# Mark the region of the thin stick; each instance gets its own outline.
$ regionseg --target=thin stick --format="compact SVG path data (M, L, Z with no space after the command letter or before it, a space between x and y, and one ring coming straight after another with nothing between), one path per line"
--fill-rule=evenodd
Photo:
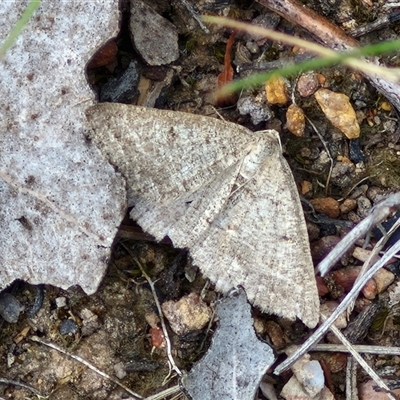
M37 396L42 399L46 399L50 396L42 396L38 390L24 383L18 381L6 379L4 378L0 378L0 384L18 386L29 390L32 392Z
M390 390L387 386L371 367L370 367L357 351L355 351L352 345L340 331L333 323L330 327L331 332L337 337L348 350L354 358L367 373L375 382L379 387L384 389L389 392L387 394L391 400L397 400L390 394ZM321 318L326 321L326 317L321 314Z
M277 367L274 371L275 374L279 374L287 369L300 357L318 342L319 342L331 325L338 317L341 313L345 311L354 298L355 299L367 281L397 253L400 251L400 240L394 244L374 266L370 268L364 276L363 280L356 283L348 294L331 315L296 352L289 357Z
M360 353L374 354L385 355L400 355L400 347L387 347L383 346L363 345L351 345L355 350ZM348 349L342 344L318 344L309 350L319 352L348 352Z
M172 348L165 322L163 313L156 292L154 284L151 279L147 274L139 261L135 256L130 249L121 242L120 244L123 246L130 255L141 271L142 274L147 281L151 289L157 308L159 315L162 328L166 345L167 356L172 367L175 372L181 377L182 373L176 364L172 355Z
M330 161L330 167L329 171L325 185L325 195L328 196L328 190L332 173L333 168L334 164L334 161L331 155L328 147L324 139L312 121L307 117L306 118L307 120L310 124L314 130L316 132L326 151Z
M143 400L159 400L163 399L168 396L173 395L174 395L181 392L179 385L177 385L163 391L149 397L147 397Z
M89 368L103 377L111 381L123 389L127 392L135 397L135 399L143 399L143 397L138 394L134 392L130 389L111 376L105 373L94 366L87 361L80 357L69 353L52 343L45 341L36 336L30 336L30 340L40 343L62 353L71 358L83 364Z
M348 36L344 31L297 0L258 0L256 1L278 14L291 23L298 25L309 31L316 37L326 46L339 51L347 50L356 48L360 45L358 41ZM374 73L363 71L370 81L373 86L379 91L394 105L397 110L400 110L400 84L388 81ZM379 64L379 60L374 60L375 64Z
M324 260L321 261L317 267L318 272L320 272L322 276L328 272L330 267L334 265L350 248L355 242L369 232L373 226L385 220L388 216L399 208L400 208L400 192L388 196L387 198L373 207L370 214L346 235L335 247Z

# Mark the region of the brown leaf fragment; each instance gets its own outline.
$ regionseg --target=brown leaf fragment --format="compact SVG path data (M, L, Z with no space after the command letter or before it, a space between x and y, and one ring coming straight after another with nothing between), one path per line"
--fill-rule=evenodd
M229 83L233 80L233 76L234 72L231 63L231 59L232 45L233 47L236 31L232 31L226 45L226 49L224 57L224 68L222 72L218 76L217 81L217 85L218 89ZM224 106L234 104L237 99L236 93L230 93L223 96L219 96L216 100L216 105L220 106Z

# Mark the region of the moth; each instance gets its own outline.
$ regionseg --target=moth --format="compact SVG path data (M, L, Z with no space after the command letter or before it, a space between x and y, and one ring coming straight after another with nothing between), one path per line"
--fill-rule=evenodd
M290 169L282 154L277 133L272 130L253 132L239 125L199 115L113 103L101 103L88 108L85 114L92 129L88 135L104 156L126 178L128 204L133 207L130 217L159 241L168 236L176 248L188 248L194 262L219 291L226 293L233 287L243 286L250 302L265 312L275 314L292 320L298 317L309 327L314 327L318 321L319 302L304 218L296 186Z

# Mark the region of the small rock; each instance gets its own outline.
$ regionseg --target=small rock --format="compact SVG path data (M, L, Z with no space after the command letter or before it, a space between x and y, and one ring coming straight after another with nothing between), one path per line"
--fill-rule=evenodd
M334 164L332 171L331 178L331 182L340 187L344 187L350 185L352 181L351 177L356 168L354 164L350 162L339 161Z
M77 324L71 319L65 319L67 320L63 320L59 328L59 331L61 335L75 335L79 330L79 328Z
M297 83L297 90L300 96L304 97L308 97L315 93L319 88L320 86L320 82L317 74L315 73L309 73L301 75Z
M389 396L383 391L377 391L373 388L377 386L377 384L372 380L367 380L369 381L364 382L359 385L358 390L359 400L389 400ZM394 389L392 393L398 396L400 395L400 389Z
M200 298L198 294L192 293L187 296L182 297L179 301L169 301L162 304L162 310L165 316L168 320L172 329L176 334L180 335L189 331L202 329L209 321L212 315L211 309Z
M360 196L357 200L357 214L362 218L364 218L369 215L372 205L371 201L366 197L364 196Z
M347 354L343 353L332 353L328 352L330 353L324 353L323 357L324 363L329 371L332 373L337 373L344 370L346 368L347 364L348 358Z
M276 77L268 80L265 86L266 98L269 104L277 104L282 105L286 104L289 100L288 90L287 87L287 83L285 79L281 77Z
M282 329L279 324L275 322L270 320L271 321L266 321L266 331L273 345L278 349L285 347L287 345L288 341Z
M349 143L349 156L352 162L356 164L357 164L361 162L365 162L365 157L361 149L359 138L348 141L350 142Z
M88 63L87 68L90 69L98 68L110 64L116 57L118 50L118 48L114 40L111 40L105 44L96 52L92 58Z
M305 116L303 111L300 107L295 104L291 104L288 108L286 114L286 118L287 120L286 125L287 129L297 137L301 137L304 135L305 127Z
M323 237L313 244L313 246L311 250L312 254L312 257L315 262L321 261L337 244L340 240L339 236L333 235L329 235Z
M365 297L370 300L374 299L377 295L385 291L390 284L394 281L395 277L393 273L389 271L384 268L381 268L375 273L373 277L364 287L362 292ZM373 281L373 285L367 284Z
M24 311L24 308L16 297L9 293L4 292L0 294L0 315L9 323L17 323L21 312Z
M268 105L265 101L261 96L254 97L250 96L246 96L239 99L237 103L237 109L241 115L245 115L250 114L252 124L257 125L264 121L268 121L272 117L272 113Z
M309 221L306 221L306 225L308 234L310 241L314 241L320 238L320 229L318 225Z
M125 378L127 374L125 368L125 366L123 362L120 362L114 365L114 372L115 376L119 379L121 379Z
M131 0L131 10L130 27L131 39L134 46L143 59L150 65L162 65L171 63L178 59L179 55L178 40L178 35L175 26L166 19L161 16L146 4L139 0Z
M349 139L354 139L359 137L360 133L360 128L356 118L356 114L349 100L349 97L343 94L333 92L327 89L320 89L315 93L315 97L322 110L330 122L338 129Z
M309 354L306 354L299 359L299 360L295 362L291 368L297 380L309 397L313 398L321 392L324 387L324 380L325 382L323 371L319 362L315 360L310 360Z
M330 317L333 312L335 311L339 304L338 302L334 301L328 301L324 303L322 303L320 308L320 312L327 317ZM334 326L339 329L343 329L347 327L347 321L346 312L344 312L333 322Z
M259 385L260 390L264 396L265 397L269 400L278 400L278 398L276 394L275 389L272 383L263 381L261 381L260 386Z
M127 104L133 103L135 99L139 96L138 85L140 78L140 74L137 62L131 61L128 66L128 68L115 78L111 79L101 87L99 95L100 102L117 102Z
M98 315L97 315L90 310L90 309L85 308L79 313L80 317L82 320L82 326L81 330L82 336L89 336L99 329L101 325L99 319Z
M346 214L355 209L357 205L357 201L354 199L348 199L350 198L346 199L343 202L339 207L341 214Z
M305 181L305 180L301 182L301 193L303 196L306 195L312 191L312 183L309 181Z
M318 275L317 274L316 279L318 294L321 298L322 297L329 293L329 290L324 280L325 279Z
M394 281L395 277L393 273L383 268L381 268L366 284L362 290L363 295L368 299L373 299L379 294L386 290L389 285ZM341 286L347 291L351 290L352 287L359 274L361 267L349 267L348 268L344 268L332 272L332 276L336 284Z
M61 297L57 297L55 300L55 301L57 308L62 308L67 306L67 301L66 297L62 296Z
M318 213L322 213L333 219L338 218L339 214L340 214L339 203L338 201L330 197L325 197L327 198L318 198L310 200L310 202Z

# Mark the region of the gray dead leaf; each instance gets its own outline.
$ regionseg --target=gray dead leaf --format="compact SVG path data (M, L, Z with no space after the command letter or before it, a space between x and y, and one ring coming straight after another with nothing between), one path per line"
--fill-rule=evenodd
M131 0L131 9L130 28L132 43L138 52L149 65L158 65L169 64L179 58L178 37L177 30L173 24L153 10L150 6L139 0Z
M311 328L318 322L319 303L304 218L296 186L289 168L281 153L275 131L252 132L239 125L197 115L118 104L102 103L87 109L87 118L94 129L90 136L104 155L126 177L128 184L128 203L134 207L130 216L159 241L168 235L175 246L189 249L194 262L209 279L216 284L216 289L225 292L240 285L245 288L249 300L264 311L293 319L298 317Z
M0 229L1 254L0 290L18 278L34 284L45 283L67 288L78 283L88 293L93 293L101 280L106 267L111 245L125 210L125 191L123 178L115 173L93 146L88 146L84 136L86 123L82 110L95 98L85 79L85 64L98 47L117 32L119 17L117 0L95 0L88 2L43 2L14 45L0 62L2 101L0 105ZM18 20L26 2L5 1L0 8L0 43L4 40Z
M224 400L249 400L253 399L263 376L275 360L273 352L269 345L259 340L254 331L250 305L247 302L245 293L243 289L233 289L216 307L216 311L219 317L219 325L213 336L211 346L206 354L192 369L189 373L182 378L182 384L193 400L219 399Z

